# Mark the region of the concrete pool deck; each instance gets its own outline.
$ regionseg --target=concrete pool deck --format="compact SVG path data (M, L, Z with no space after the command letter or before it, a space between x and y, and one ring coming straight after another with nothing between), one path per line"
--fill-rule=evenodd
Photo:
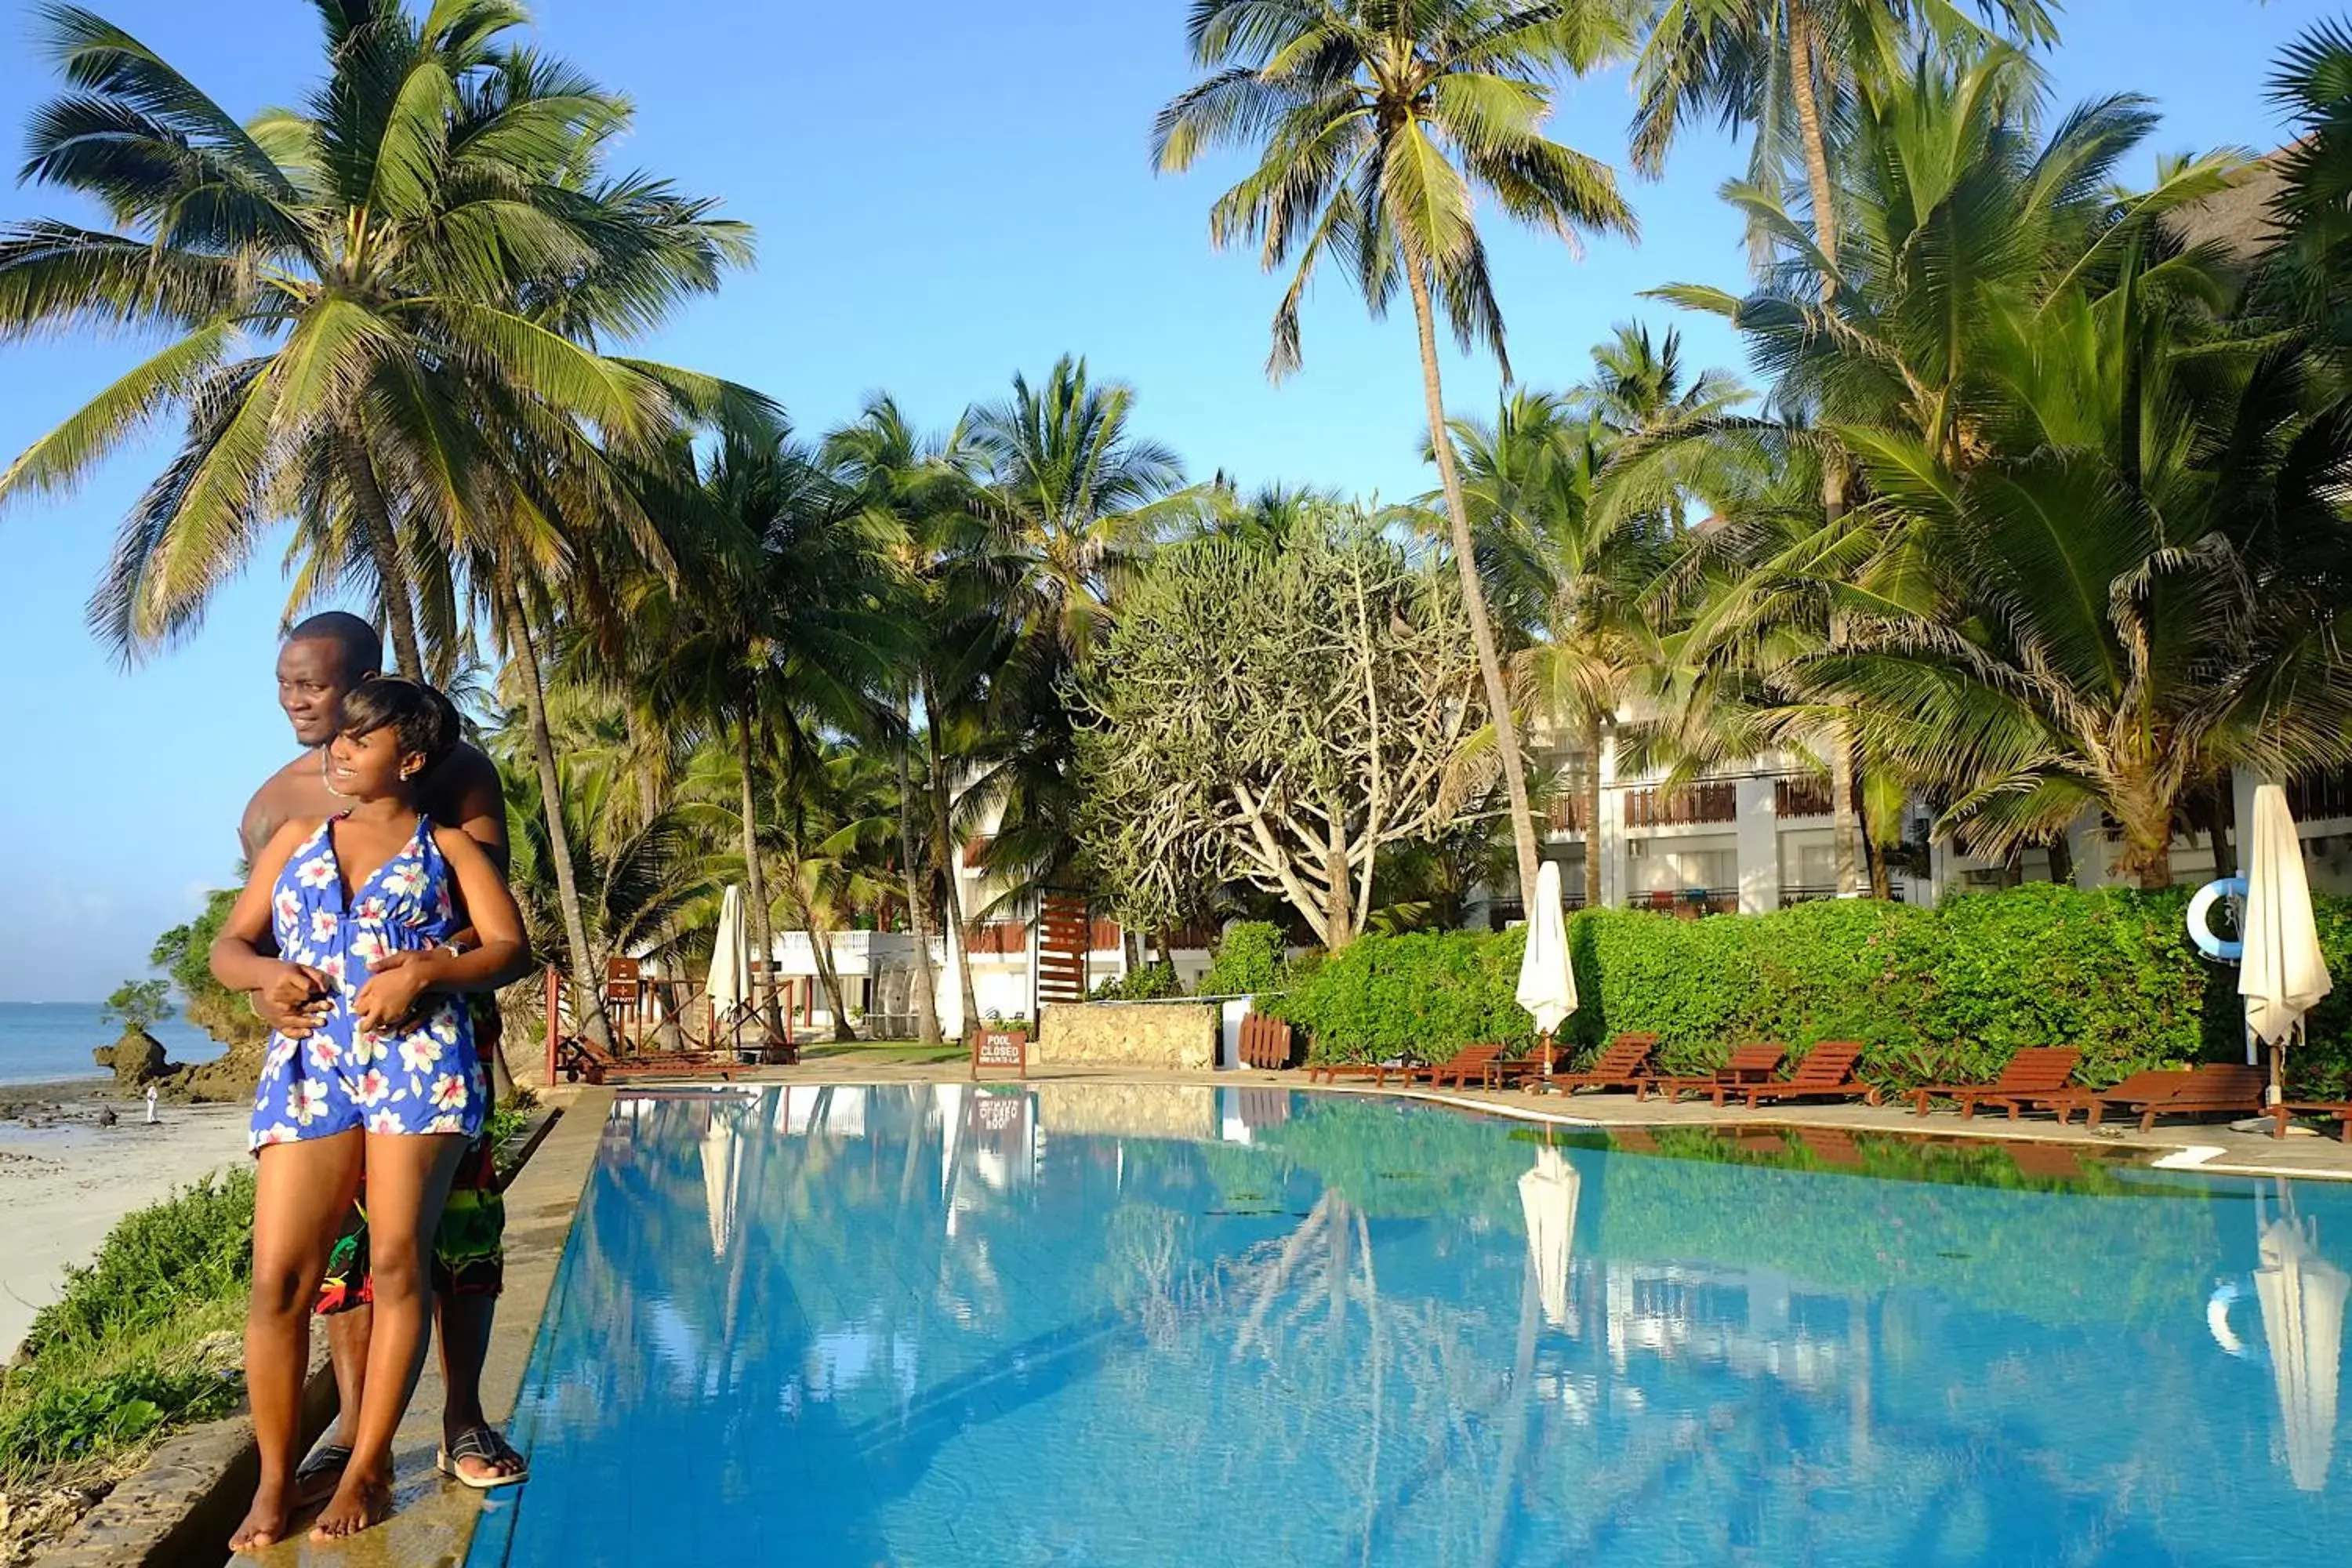
M2216 1174L2352 1180L2352 1150L2332 1135L2276 1139L2216 1123L2162 1124L2146 1135L2133 1126L2094 1133L2078 1123L2061 1129L2051 1117L1961 1119L1947 1110L1918 1119L1906 1106L1801 1105L1751 1111L1716 1109L1705 1102L1639 1100L1627 1092L1538 1096L1520 1091L1447 1091L1315 1085L1311 1092L1414 1100L1544 1124L1596 1128L1794 1127L1951 1138L2056 1142L2107 1152L2129 1149L2171 1166ZM620 1095L695 1087L702 1080L686 1077L615 1088L557 1085L541 1097L565 1112L508 1192L507 1285L485 1378L485 1406L501 1426L510 1419L612 1103ZM263 1564L454 1565L464 1563L481 1513L481 1495L440 1480L432 1467L438 1442L441 1386L437 1365L430 1360L396 1446L398 1513L388 1524L342 1543L313 1544L301 1535L246 1561ZM1115 1104L1117 1089L1134 1087L1308 1090L1304 1070L1153 1071L1100 1067L1034 1068L1024 1079L992 1072L983 1087L1091 1087L1107 1092L1093 1103ZM875 1058L853 1047L798 1065L739 1076L734 1087L971 1083L964 1061L918 1063ZM142 1555L75 1555L74 1563L160 1562Z

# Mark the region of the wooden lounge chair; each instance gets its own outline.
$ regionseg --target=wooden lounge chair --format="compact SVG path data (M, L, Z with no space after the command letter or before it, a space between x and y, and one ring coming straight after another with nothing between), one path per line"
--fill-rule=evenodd
M1838 1168L1859 1169L1864 1163L1863 1152L1853 1132L1843 1129L1801 1127L1796 1130L1800 1145L1824 1163Z
M1728 1098L1742 1099L1749 1110L1764 1102L1804 1099L1864 1099L1869 1105L1880 1104L1880 1090L1854 1076L1854 1068L1864 1047L1855 1041L1823 1041L1811 1047L1789 1079L1753 1085L1717 1085L1712 1092L1714 1105L1723 1107Z
M701 1052L688 1052L624 1056L605 1051L585 1038L574 1037L559 1043L559 1068L568 1082L584 1080L593 1085L644 1077L714 1077L729 1081L743 1068L738 1062Z
M2063 1143L2035 1141L2011 1142L2006 1148L2019 1173L2029 1178L2074 1180L2082 1176L2081 1153L2077 1149Z
M1955 1100L1962 1119L1971 1119L1979 1104L2005 1106L2010 1120L2017 1120L2026 1104L2037 1103L2066 1088L2082 1055L2079 1050L2064 1047L2029 1047L2015 1052L1994 1081L1989 1084L1926 1086L1912 1090L1916 1116L1926 1116L1932 1098Z
M1647 1071L1649 1061L1660 1040L1655 1033L1627 1033L1617 1036L1583 1071L1554 1074L1548 1083L1566 1094L1585 1088L1610 1089L1638 1089L1652 1075ZM1528 1085L1532 1089L1546 1081L1539 1079Z
M2149 1131L2159 1115L2231 1114L2247 1116L2263 1113L2267 1077L2263 1068L2238 1064L2206 1064L2177 1075L2169 1094L2136 1100L2123 1098L2111 1090L2089 1101L2088 1124L2097 1127L2107 1106L2114 1103L2140 1115L2139 1131Z
M1384 1087L1392 1079L1404 1085L1424 1078L1434 1087L1450 1079L1464 1086L1472 1075L1484 1081L1489 1068L1501 1050L1498 1045L1479 1045L1461 1047L1446 1061L1423 1066L1398 1058L1378 1062L1330 1062L1309 1065L1309 1081L1337 1082L1345 1079L1370 1079L1375 1087Z
M1444 1062L1405 1068L1402 1081L1409 1084L1424 1079L1433 1089L1444 1087L1449 1081L1458 1089L1470 1087L1474 1079L1481 1087L1490 1082L1493 1066L1500 1056L1502 1047L1496 1044L1480 1044L1462 1047Z
M2298 1114L2323 1117L2335 1117L2337 1121L2340 1140L2352 1144L2352 1101L2294 1101L2280 1103L2268 1109L2273 1122L2273 1137L2284 1138L2292 1116Z
M1627 1126L1612 1126L1606 1130L1612 1152L1654 1154L1662 1153L1652 1131L1646 1128Z
M2153 1069L2133 1074L2106 1089L2072 1088L2028 1101L2031 1106L2053 1110L2061 1125L2067 1124L2076 1110L2090 1110L2100 1099L2111 1098L2128 1104L2168 1097L2189 1075L2185 1071Z
M1253 1014L1242 1020L1239 1042L1239 1058L1245 1066L1264 1069L1285 1069L1291 1066L1294 1050L1293 1030L1289 1024L1272 1017Z
M1739 1087L1773 1081L1787 1057L1786 1047L1777 1042L1752 1042L1735 1048L1726 1065L1706 1075L1649 1078L1637 1084L1637 1099L1645 1099L1653 1089L1673 1102L1685 1091L1708 1095L1720 1086Z
M1370 1079L1377 1084L1384 1083L1388 1075L1404 1073L1411 1066L1401 1058L1380 1062L1333 1062L1309 1063L1307 1081L1335 1083L1344 1079Z

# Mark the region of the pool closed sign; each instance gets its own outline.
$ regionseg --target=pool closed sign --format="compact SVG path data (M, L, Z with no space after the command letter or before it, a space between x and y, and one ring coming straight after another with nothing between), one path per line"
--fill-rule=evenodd
M972 1038L971 1076L976 1079L982 1068L1008 1068L1015 1070L1025 1079L1027 1035L1025 1029L1003 1029L983 1028L975 1032Z

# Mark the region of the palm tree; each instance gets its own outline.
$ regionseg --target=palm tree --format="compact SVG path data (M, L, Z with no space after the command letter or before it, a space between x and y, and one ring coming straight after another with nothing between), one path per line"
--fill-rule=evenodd
M1963 55L1924 50L1901 80L1877 83L1850 115L1851 174L1839 196L1844 225L1841 259L1831 264L1805 223L1769 192L1743 187L1730 193L1737 206L1790 257L1744 299L1716 289L1670 285L1655 296L1726 317L1749 342L1752 360L1776 374L1770 400L1778 428L1732 422L1720 428L1747 459L1783 460L1793 443L1826 499L1816 526L1792 526L1777 511L1763 531L1777 552L1748 559L1759 570L1719 585L1699 652L1738 658L1757 646L1741 624L1755 616L1794 616L1823 647L1843 646L1861 605L1839 591L1892 516L1858 493L1850 432L1864 428L1908 431L1955 459L1981 438L1972 410L1987 393L1989 368L1979 361L1989 321L2040 304L2117 258L2165 214L2217 190L2231 167L2225 158L2195 159L2168 170L2154 189L2117 207L2105 195L2114 166L2154 123L2142 100L2120 95L2082 105L2038 139L2023 113L2032 66L2018 50L1997 43ZM1829 774L1839 890L1856 891L1855 719L1832 702L1801 704L1809 733L1796 738L1823 759Z
M1597 418L1579 418L1562 398L1524 391L1505 397L1493 422L1456 420L1450 434L1460 450L1480 573L1500 624L1513 636L1516 683L1539 712L1578 736L1585 761L1580 807L1585 832L1584 895L1587 908L1601 904L1600 758L1605 731L1661 658L1645 607L1671 550L1672 530L1656 515L1608 510L1596 503L1595 492L1614 437Z
M955 650L981 616L955 591L966 577L954 567L980 532L974 469L977 460L960 429L942 441L927 440L891 398L870 398L858 419L827 436L819 458L857 507L874 516L877 531L892 536L890 599L902 626L902 650L884 705L871 726L891 749L897 772L895 800L903 892L919 955L915 995L919 1039L929 1046L941 1042L935 978L929 961L935 905L924 848L933 838L929 763L923 766L927 788L919 792L914 778L919 733L912 719L915 706L942 664L960 665ZM975 1016L968 956L958 943L968 1018Z
M881 520L853 504L809 450L771 431L730 429L695 473L709 549L677 583L649 579L635 598L623 679L654 723L692 723L734 748L742 855L753 940L761 953L773 954L772 901L761 852L760 804L769 766L784 776L811 764L824 731L860 724L887 673L898 633L880 597ZM772 985L764 999L771 1026L780 1028Z
M1753 132L1748 186L1778 196L1793 164L1801 168L1815 244L1833 272L1839 254L1841 227L1832 132L1852 111L1861 92L1875 79L1904 74L1915 41L1923 29L1958 43L1978 31L1952 0L1655 0L1633 70L1637 109L1630 132L1634 167L1649 176L1660 174L1675 135L1694 122L1714 118L1727 130ZM2056 42L2053 7L2043 0L1977 0L1977 13L2028 47Z
M1864 739L1944 788L1939 829L1996 859L2059 837L2086 808L2103 812L2122 842L2117 869L2145 888L2169 884L2171 844L2191 794L2235 764L2282 776L2352 760L2352 670L2334 649L2352 577L2352 536L2339 512L2341 475L2352 469L2352 406L2319 404L2295 347L2227 344L2160 307L2161 289L2128 268L2111 290L2076 293L2039 311L2031 330L1990 347L2013 391L1984 453L1958 465L1913 436L1854 432L1848 437L1902 538L1858 575L1873 604L1846 647L1799 663L1790 675L1801 697L1851 702Z
M1003 899L1021 900L1068 871L1077 801L1068 684L1093 659L1121 585L1171 518L1193 504L1174 451L1134 431L1135 393L1122 383L1094 381L1084 361L1065 356L1037 385L1016 374L1009 398L971 410L965 424L970 447L982 464L982 507L989 526L965 551L960 568L970 590L993 588L995 604L969 603L960 634L974 656L956 661L954 680L933 680L924 698L933 763L939 852L951 849L950 799L968 827L992 813L997 820L980 863L1006 884ZM952 892L959 879L951 866L942 871Z
M311 584L359 574L373 589L401 668L427 668L417 619L420 571L445 627L455 623L445 571L456 522L481 508L487 459L471 415L489 396L535 429L591 427L618 446L657 435L676 407L675 389L637 366L604 357L534 317L526 301L596 269L615 245L615 211L571 179L627 121L627 104L566 68L503 42L527 16L504 0L450 0L416 21L394 0L321 5L330 71L303 113L271 112L243 127L154 53L90 12L59 5L42 13L49 47L72 90L35 114L28 177L99 200L117 226L107 231L45 219L0 229L0 336L132 326L172 340L0 472L0 498L72 485L150 421L177 409L186 419L182 447L127 520L91 613L95 629L128 656L189 629L275 519L298 517ZM632 301L638 316L659 315L659 292ZM740 230L722 242L740 257Z
M1761 259L1780 248L1813 266L1818 294L1828 308L1838 288L1844 218L1833 174L1831 127L1851 117L1867 88L1903 75L1915 42L1923 30L1964 49L1984 37L1949 0L1657 0L1635 68L1637 111L1631 132L1635 167L1657 174L1675 134L1691 121L1714 115L1728 129L1754 129L1747 197L1766 208L1781 208L1790 163L1799 162L1808 199L1806 228L1749 206L1749 237ZM1834 868L1841 895L1856 892L1853 744L1833 714L1827 726ZM2029 47L2056 40L2046 0L1978 0L1977 10ZM1834 529L1847 507L1848 465L1830 460L1821 464L1821 503L1826 522ZM2028 103L2034 83L2029 68L1997 79Z
M831 936L861 916L872 916L896 894L897 804L883 765L870 752L853 746L824 743L807 765L773 773L770 838L782 867L783 897L800 928L810 934L814 968L838 1041L858 1038L832 957Z
M1437 349L1437 316L1442 310L1462 347L1489 346L1509 379L1503 328L1472 205L1482 191L1516 219L1549 227L1570 241L1578 229L1632 234L1635 225L1606 164L1543 136L1557 73L1582 71L1626 42L1607 8L1514 0L1337 0L1326 5L1246 0L1195 0L1187 34L1196 64L1210 74L1162 108L1152 132L1156 167L1181 173L1213 146L1248 145L1259 163L1212 207L1212 243L1255 242L1269 271L1296 258L1296 269L1275 318L1269 372L1278 377L1299 363L1299 302L1319 260L1336 251L1375 316L1384 312L1401 279L1412 300L1419 340L1426 416L1508 795L1522 898L1532 908L1538 855L1517 731L1497 644L1477 576L1468 510L1446 424Z
M1850 723L1864 750L1940 795L1939 830L1995 856L2052 838L2092 805L2117 823L2127 872L2149 886L2168 880L2170 837L2185 795L2233 760L2272 766L2341 754L2345 691L2326 654L2340 536L2324 479L2344 458L2339 420L2278 343L2231 342L2211 315L2226 290L2212 247L2184 248L2161 220L2223 186L2233 165L2221 156L2171 163L2146 194L2113 195L2112 169L2154 125L2143 103L2125 97L2084 105L2038 139L2015 109L2016 53L1999 47L1955 62L1924 57L1908 79L1866 97L1854 117L1846 248L1826 306L1803 268L1784 268L1746 300L1693 289L1671 296L1726 314L1779 374L1780 450L1854 467L1857 506L1827 524L1793 526L1784 501L1735 525L1767 545L1701 614L1696 637L1738 656L1777 694L1749 714L1760 732L1788 736ZM1801 233L1776 202L1745 192L1742 204L1774 233ZM1727 432L1767 457L1774 445L1753 425Z

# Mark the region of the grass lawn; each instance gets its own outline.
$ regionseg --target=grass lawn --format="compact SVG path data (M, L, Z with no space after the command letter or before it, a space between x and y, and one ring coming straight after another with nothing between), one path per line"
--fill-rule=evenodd
M835 1064L863 1062L911 1066L929 1065L963 1060L968 1055L966 1047L953 1043L929 1047L915 1041L845 1042L809 1042L803 1047L803 1061Z

